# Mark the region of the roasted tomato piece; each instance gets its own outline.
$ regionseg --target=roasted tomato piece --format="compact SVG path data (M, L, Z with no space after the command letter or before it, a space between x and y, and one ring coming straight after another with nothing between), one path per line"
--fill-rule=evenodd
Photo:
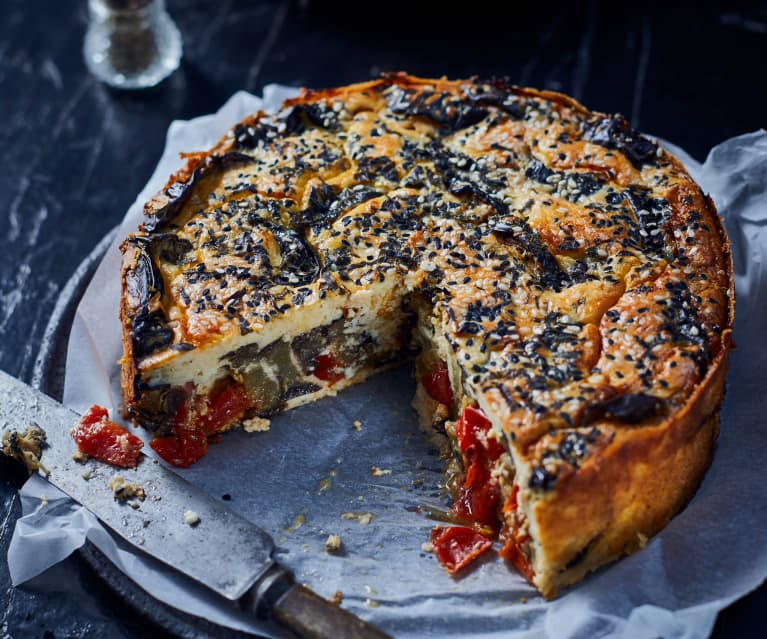
M72 430L71 434L79 449L88 456L105 463L120 467L129 468L137 467L143 442L124 428L108 419L108 410L95 404L82 417Z
M108 419L108 410L105 408L98 405L92 405L87 413L83 414L78 424L87 426L101 422Z
M420 380L428 394L437 401L448 406L453 406L454 399L447 366L445 362L440 361L437 365L432 368L429 372L421 376Z
M467 406L463 411L459 420L456 425L456 433L461 451L465 455L480 454L490 461L496 461L504 451L503 447L496 439L487 437L491 424L481 409Z
M466 407L456 425L456 432L463 459L465 479L453 506L453 512L460 517L480 523L497 531L498 525L498 506L500 499L500 489L497 480L493 478L491 472L495 463L503 452L503 448L497 440L488 436L491 424L482 411L472 407Z
M492 478L489 469L480 462L475 462L468 470L464 483L461 487L452 509L457 516L463 519L467 519L487 526L497 531L498 525L498 518L497 509L500 497L500 488L496 480Z
M208 449L208 436L213 435L232 422L240 419L252 403L241 386L231 383L207 400L207 409L204 415L195 417L194 413L190 413L188 402L184 402L179 408L173 420L173 435L153 439L150 445L166 462L178 467L189 467L205 455Z
M492 541L481 534L470 528L458 526L450 527L435 527L431 533L431 541L436 555L442 565L453 575L492 547Z
M531 583L535 575L535 572L526 554L522 551L521 544L529 538L525 537L517 540L511 535L506 540L502 539L503 544L502 548L499 552L499 555L511 563L522 576Z
M319 379L326 381L332 384L345 377L344 367L332 354L323 354L317 356L314 361L314 370L312 374Z
M208 400L207 412L198 418L195 429L209 435L218 432L227 425L241 418L245 412L252 404L240 385L232 384L225 387Z
M176 435L156 438L150 442L151 447L155 450L160 457L173 466L184 468L188 467L200 459L207 453L208 445L207 437L203 433L179 428Z

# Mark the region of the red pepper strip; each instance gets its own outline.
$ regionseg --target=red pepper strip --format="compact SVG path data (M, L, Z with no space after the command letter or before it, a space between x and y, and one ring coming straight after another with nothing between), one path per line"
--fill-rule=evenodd
M184 468L190 466L204 456L208 449L208 437L242 417L244 413L252 404L241 387L237 385L228 385L207 401L207 412L189 424L189 410L186 402L182 404L174 418L174 435L156 438L149 444L164 460L172 465Z
M252 404L242 388L238 385L232 384L224 388L208 400L207 412L198 418L195 429L209 435L218 432L225 427L241 418L245 412Z
M464 467L466 471L465 478L452 509L457 516L475 521L496 530L499 524L497 511L500 498L500 488L497 481L491 477L491 471L494 464L503 452L503 448L495 439L488 436L491 423L480 409L466 407L456 425L456 433L462 454Z
M519 530L514 530L504 527L501 533L501 541L503 545L498 554L511 563L523 577L532 583L535 573L530 563L528 558L522 549L522 544L530 538L527 534L520 534ZM504 513L512 512L516 510L518 505L518 487L515 483L503 507Z
M71 434L79 449L88 456L105 463L124 468L134 468L138 463L143 442L137 437L121 426L107 419L108 411L103 407L94 405L89 410L72 429Z
M454 402L454 397L449 377L449 373L445 362L441 361L427 373L421 376L420 380L428 394L437 401L448 406L452 406Z
M431 541L436 555L440 562L450 573L454 574L472 562L479 556L492 547L492 541L470 528L455 526L450 527L435 527L431 532Z
M314 370L312 374L319 379L326 381L332 384L345 377L344 367L332 354L323 354L316 357L314 361Z
M159 437L152 440L150 444L160 457L173 466L184 468L188 467L203 457L207 452L208 446L207 437L202 433L186 429L177 429L174 436Z

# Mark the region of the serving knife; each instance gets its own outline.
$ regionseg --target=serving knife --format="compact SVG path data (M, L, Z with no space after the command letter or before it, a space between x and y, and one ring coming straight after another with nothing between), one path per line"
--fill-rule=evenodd
M6 431L23 433L31 423L45 430L47 440L40 459L42 465L38 472L51 483L88 509L115 533L136 548L191 578L237 607L263 620L270 620L299 637L310 639L391 639L387 634L295 582L292 573L273 560L274 542L266 532L235 513L156 461L143 455L136 469L118 469L94 460L79 462L72 458L77 448L69 433L81 416L48 396L0 371L0 439ZM117 502L108 481L119 474L127 481L143 488L146 499L132 504Z

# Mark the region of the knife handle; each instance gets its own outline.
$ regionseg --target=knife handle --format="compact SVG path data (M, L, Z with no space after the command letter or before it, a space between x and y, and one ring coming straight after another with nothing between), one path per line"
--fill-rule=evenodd
M392 639L390 636L338 606L321 597L302 585L295 584L273 604L271 616L279 624L303 639Z
M260 618L270 619L302 639L392 639L391 636L378 629L340 607L317 595L307 588L294 582L291 573L274 564L253 590L241 600L241 606L253 612Z

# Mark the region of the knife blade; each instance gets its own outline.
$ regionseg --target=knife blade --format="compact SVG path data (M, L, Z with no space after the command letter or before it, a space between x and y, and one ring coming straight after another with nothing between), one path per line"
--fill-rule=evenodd
M118 469L94 460L75 461L76 446L69 432L81 416L53 399L0 370L0 438L13 431L23 432L31 423L45 430L47 441L40 460L43 466L38 472L50 482L92 512L115 533L137 548L191 578L236 605L262 619L271 619L299 636L314 639L375 637L385 639L388 635L294 582L292 574L273 559L274 543L270 536L251 522L238 515L156 461L144 455L135 469ZM146 497L136 508L116 501L108 480L118 474L143 488ZM184 521L187 510L196 513L199 522L192 526Z

